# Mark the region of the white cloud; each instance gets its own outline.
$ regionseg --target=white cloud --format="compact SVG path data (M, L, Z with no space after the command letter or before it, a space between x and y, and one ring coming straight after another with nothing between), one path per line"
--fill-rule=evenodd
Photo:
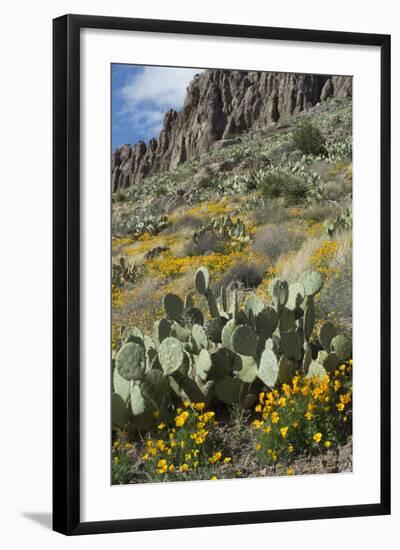
M186 88L195 75L203 71L196 69L172 68L165 67L146 67L134 76L131 81L120 89L118 93L123 102L123 106L117 116L127 117L135 128L137 134L141 134L145 140L157 135L161 128L165 111L171 108L179 110L182 106L186 95Z

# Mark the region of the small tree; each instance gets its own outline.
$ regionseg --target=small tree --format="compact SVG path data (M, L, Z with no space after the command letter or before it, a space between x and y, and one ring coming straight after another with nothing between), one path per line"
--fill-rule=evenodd
M296 147L298 149L305 154L321 155L325 153L325 140L321 131L308 120L302 120L296 127L293 132L293 140Z

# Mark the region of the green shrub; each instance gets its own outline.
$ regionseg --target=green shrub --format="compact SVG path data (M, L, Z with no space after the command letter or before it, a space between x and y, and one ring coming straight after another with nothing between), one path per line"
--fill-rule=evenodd
M300 175L294 174L290 174L282 170L275 169L265 173L260 183L260 189L265 199L271 199L280 197L284 198L286 206L289 206L305 202L309 188L309 182Z
M112 199L113 203L126 201L127 197L126 194L120 189L118 189L114 194L113 192Z
M293 131L293 142L298 149L305 154L320 155L325 154L325 140L323 135L319 129L308 120L304 120L298 124L296 128Z

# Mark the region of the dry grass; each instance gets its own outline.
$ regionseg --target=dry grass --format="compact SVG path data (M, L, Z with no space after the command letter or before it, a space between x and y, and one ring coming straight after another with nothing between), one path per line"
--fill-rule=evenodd
M291 251L298 249L305 237L304 232L300 231L298 227L293 227L293 224L290 225L286 223L279 223L277 224L264 226L260 228L255 237L251 247L255 251L268 256L274 263L282 254L286 254Z
M329 266L331 271L331 275L327 280L322 290L318 304L321 318L330 317L339 328L349 335L352 333L352 236L350 231L340 234L337 241L338 246L336 253L329 262Z
M303 219L313 222L321 222L331 218L333 218L337 215L339 211L338 207L328 203L318 203L308 207L308 208L303 211L302 215Z
M160 297L157 295L157 291L160 287L160 283L150 278L146 278L133 289L121 293L120 299L117 306L113 303L113 324L118 326L125 325L135 325L141 330L148 334L152 334L154 320L161 316L162 304Z
M278 276L286 280L290 283L296 282L302 273L310 268L310 258L318 249L327 238L324 236L318 236L306 239L298 251L289 255L277 264Z

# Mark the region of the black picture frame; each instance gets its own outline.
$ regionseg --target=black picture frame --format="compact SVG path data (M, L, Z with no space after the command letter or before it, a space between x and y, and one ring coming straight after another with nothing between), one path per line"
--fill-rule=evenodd
M223 24L79 15L65 15L53 21L53 251L53 472L53 530L67 535L71 535L258 523L380 515L390 514L390 35L385 35ZM380 181L381 205L381 266L381 347L380 394L381 410L380 473L381 493L379 502L368 504L266 511L259 511L90 522L81 522L80 517L80 186L80 30L85 28L217 36L224 37L251 38L369 46L378 46L381 52L381 158Z

